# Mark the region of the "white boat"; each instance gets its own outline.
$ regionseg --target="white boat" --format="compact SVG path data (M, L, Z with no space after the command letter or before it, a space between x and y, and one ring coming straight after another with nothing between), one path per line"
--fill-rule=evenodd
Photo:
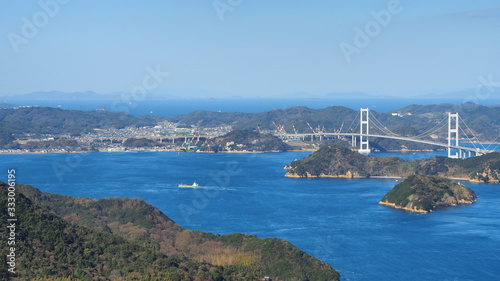
M178 187L183 188L198 188L199 186L195 181L192 185L180 184L179 183Z

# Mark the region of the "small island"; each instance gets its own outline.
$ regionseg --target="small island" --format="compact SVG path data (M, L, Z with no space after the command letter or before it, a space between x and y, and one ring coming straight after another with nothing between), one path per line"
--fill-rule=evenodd
M470 204L476 201L476 196L473 190L463 185L457 183L452 180L437 176L413 175L408 177L403 181L397 185L383 197L379 204L414 212L425 213L430 212L440 207L451 206L456 206L459 204Z

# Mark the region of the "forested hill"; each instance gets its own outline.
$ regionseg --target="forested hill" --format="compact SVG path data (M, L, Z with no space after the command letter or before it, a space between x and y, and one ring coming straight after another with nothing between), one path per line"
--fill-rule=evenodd
M263 276L270 276L275 280L295 280L299 281L314 280L339 280L339 274L329 265L316 259L283 240L270 238L260 239L255 236L242 234L220 235L200 232L182 228L153 206L140 199L110 198L97 200L44 193L31 186L18 185L17 212L23 216L23 221L19 231L18 269L23 280L31 280L35 277L67 277L84 279L127 280L261 280ZM1 192L0 203L6 206L6 192ZM0 183L1 190L6 190L6 183ZM6 214L2 211L1 219L6 222ZM4 238L6 229L2 228L0 234Z
M57 108L45 107L22 107L18 108L0 109L0 128L3 133L18 134L58 134L65 133L70 134L74 133L77 134L91 131L97 128L123 128L129 126L154 126L159 118L149 116L137 117L121 112L97 111L88 111L66 110Z
M206 126L219 126L223 124L230 125L237 129L255 129L259 127L263 130L276 130L273 122L281 124L290 125L285 129L290 130L293 123L297 130L303 132L311 132L305 121L309 122L314 127L321 125L328 129L339 128L344 120L346 123L355 119L358 112L342 106L327 107L322 109L313 109L302 106L289 107L291 108L273 110L259 113L222 112L202 111L197 111L187 114L166 118L170 121L179 123L185 126L191 125Z
M452 159L440 156L409 161L396 157L384 157L368 156L352 151L348 148L336 146L324 146L317 151L301 160L293 161L288 167L287 177L392 177L406 177L412 175L436 175L451 178L461 178L479 182L498 182L500 179L500 152L491 153L481 156L464 159Z
M223 269L219 267L200 263L182 258L173 258L152 249L127 240L117 235L96 231L68 222L35 204L22 193L18 193L15 197L15 213L18 217L12 236L10 228L2 227L0 233L1 237L16 237L13 244L8 247L1 247L2 257L9 255L16 257L8 260L14 264L0 263L0 277L4 280L52 280L43 278L68 278L68 280L185 280L216 280L217 276L223 276ZM0 181L0 204L7 207L7 185ZM5 208L1 208L0 219L5 223L9 217ZM14 273L8 271L8 268L13 268ZM196 279L197 274L203 277Z

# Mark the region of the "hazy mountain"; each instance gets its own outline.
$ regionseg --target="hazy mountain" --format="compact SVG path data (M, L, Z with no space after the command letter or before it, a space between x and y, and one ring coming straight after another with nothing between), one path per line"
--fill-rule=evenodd
M5 103L0 103L0 109L14 108L15 106L16 105Z
M495 96L497 97L500 92L500 88L496 87L488 88L485 86L481 87L456 91L445 93L438 94L436 93L431 93L419 95L414 96L414 98L420 99L430 99L428 98L437 99L463 99L463 102L473 102L475 103L488 104L484 102L491 99L490 105L498 105L498 100Z
M98 94L92 91L80 92L71 92L49 91L39 91L35 92L26 94L10 96L4 96L0 97L0 99L13 100L113 100L118 98L120 96L115 94L109 95Z

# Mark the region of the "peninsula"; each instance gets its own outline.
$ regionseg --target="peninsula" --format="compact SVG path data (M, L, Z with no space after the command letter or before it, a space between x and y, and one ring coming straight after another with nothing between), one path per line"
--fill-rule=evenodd
M379 177L400 178L404 178L411 175L433 175L456 179L468 180L474 182L499 182L500 176L500 152L496 152L476 157L472 157L467 159L452 159L440 156L429 158L407 161L398 157L380 157L363 155L348 148L339 146L323 146L319 150L308 156L300 160L293 161L290 165L284 168L288 170L285 176L293 178L320 177L359 178L374 178Z

